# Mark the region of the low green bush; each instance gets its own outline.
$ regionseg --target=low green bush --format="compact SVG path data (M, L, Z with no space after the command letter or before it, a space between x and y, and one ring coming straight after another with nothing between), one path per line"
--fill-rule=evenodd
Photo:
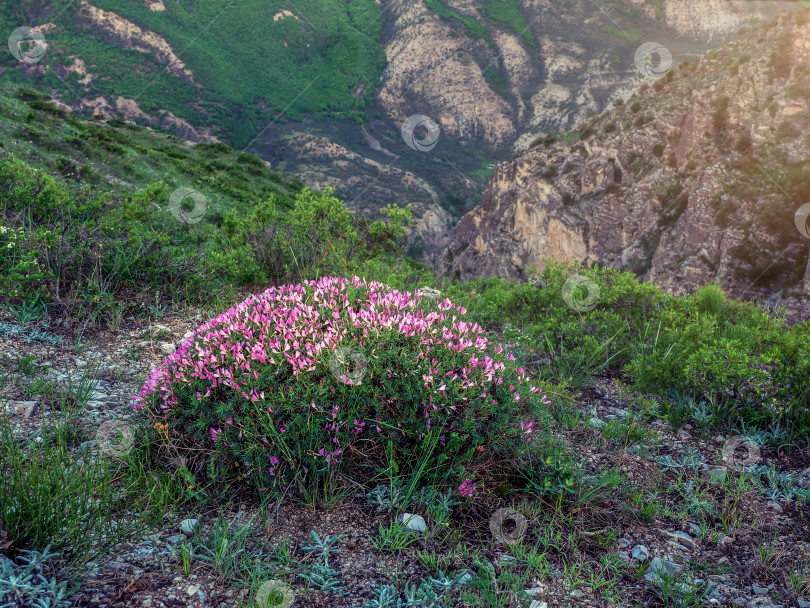
M407 462L422 458L431 473L444 480L484 445L489 453L517 465L530 446L532 427L545 417L547 398L501 346L489 342L478 325L468 320L465 309L447 299L432 301L355 277L350 279L329 278L272 288L249 298L201 327L149 377L139 394L139 407L176 439L175 447L191 458L208 453L207 475L211 480L242 475L274 496L293 489L310 497L316 488L332 488L340 470L368 480L386 461Z

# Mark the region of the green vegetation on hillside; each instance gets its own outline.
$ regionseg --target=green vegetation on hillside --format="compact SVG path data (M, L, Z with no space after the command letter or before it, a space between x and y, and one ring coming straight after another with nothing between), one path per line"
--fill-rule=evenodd
M282 116L295 121L307 114L317 117L336 116L361 120L386 59L377 42L382 28L379 6L372 0L308 0L296 3L292 12L283 1L247 0L228 5L212 0L197 1L191 8L178 0L166 0L166 11L151 12L146 3L123 0L102 0L93 3L163 37L193 75L194 83L172 73L151 53L122 49L114 39L90 26L74 1L57 0L46 7L30 3L0 5L0 30L10 32L23 24L53 22L59 27L47 33L48 51L38 66L44 68L44 75L33 74L39 88L50 90L69 103L77 103L81 97L104 97L111 102L119 96L136 100L143 111L153 114L164 109L195 124L204 123L221 131L235 147L243 147L269 123ZM19 68L10 53L3 53L0 67L7 67L4 77L20 84L30 84L31 76ZM73 66L74 55L84 61L88 73L94 76L85 93L77 72L65 73L65 67Z
M515 33L523 38L527 44L534 48L536 47L536 42L533 33L518 7L516 0L487 0L484 9L485 13L492 19L498 22L508 24Z
M441 0L424 0L426 6L434 12L444 19L456 20L463 24L468 35L475 38L488 39L486 31L482 25L470 18L453 11L448 10L442 3Z

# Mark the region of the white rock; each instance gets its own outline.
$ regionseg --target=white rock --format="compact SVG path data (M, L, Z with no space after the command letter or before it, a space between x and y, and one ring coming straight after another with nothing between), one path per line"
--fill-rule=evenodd
M183 534L187 536L191 536L199 523L197 519L193 519L189 518L184 520L180 524L180 530Z
M175 344L166 342L161 342L159 346L160 350L165 354L169 355L174 353L176 350Z
M415 514L403 513L400 517L400 523L402 523L406 529L419 532L424 532L427 527L424 518L419 515Z

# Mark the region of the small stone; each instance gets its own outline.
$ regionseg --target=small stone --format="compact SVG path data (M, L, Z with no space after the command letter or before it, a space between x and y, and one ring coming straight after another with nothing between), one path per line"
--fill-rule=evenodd
M667 532L667 535L679 544L684 545L692 550L697 549L697 545L695 542L687 533L678 531L679 532Z
M588 422L588 426L591 428L595 429L599 429L603 427L605 423L600 419L595 417L591 417Z
M525 592L528 595L532 598L537 599L537 597L545 591L544 588L540 587L533 587L535 588L526 589Z
M194 595L196 595L200 588L196 585L189 585L186 590L186 594L190 597Z
M692 522L690 522L688 526L692 533L698 536L702 535L702 529L696 524Z
M782 506L777 502L775 501L771 500L766 503L767 507L777 513L781 513L783 510Z
M764 596L759 596L752 599L747 603L747 608L782 608L782 604L777 604L772 601L771 598Z
M143 600L141 605L142 605L143 608L150 608L152 605L152 599L150 598L148 598Z
M676 572L682 570L682 567L672 562L663 560L661 558L655 557L651 562L644 576L645 579L658 584L665 576L671 576Z
M193 331L189 330L190 331L186 331L183 335L183 339L185 340L189 338L193 335Z
M424 518L415 514L403 513L400 517L400 523L403 524L406 529L419 532L424 532L427 528Z
M648 560L650 556L649 551L644 545L637 545L633 547L631 555L632 555L632 558L638 561L644 561Z
M578 589L575 589L569 593L570 597L577 598L581 598L585 596L584 592Z
M810 600L806 600L802 598L797 598L797 601L799 608L810 608Z
M184 520L180 524L180 530L182 534L189 537L193 535L195 529L198 524L198 520L189 518Z
M703 474L713 482L718 483L724 482L726 478L727 470L725 467L715 467L704 470Z
M168 355L172 354L176 351L176 347L173 343L165 342L160 342L159 347L161 352Z
M690 439L692 438L691 434L687 431L683 429L679 429L676 434L679 438L684 439Z
M631 544L631 540L626 538L622 538L617 541L617 543L618 547L622 549L626 549L630 548Z
M759 595L764 595L768 593L773 586L774 585L771 585L767 587L761 587L753 583L751 587L754 594Z
M534 600L530 603L529 608L548 608L548 604L544 601Z
M12 415L21 416L23 421L27 420L33 413L39 401L23 401L11 400L6 402L6 412Z

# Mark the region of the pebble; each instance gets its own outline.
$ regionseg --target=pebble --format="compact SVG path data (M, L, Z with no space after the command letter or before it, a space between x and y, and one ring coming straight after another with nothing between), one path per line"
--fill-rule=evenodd
M630 539L624 538L620 538L617 542L619 548L625 549L630 548L631 544L631 543Z
M406 513L403 513L400 518L400 523L402 523L406 529L419 532L424 532L427 528L424 518L419 515Z
M757 595L765 595L774 587L774 583L766 587L761 587L755 584L752 584L752 591Z
M702 535L702 529L696 524L692 522L690 522L688 527L694 534L698 536Z
M706 470L703 472L705 476L709 478L711 481L720 483L724 482L726 478L727 470L725 467L715 467Z
M648 560L650 556L649 551L644 545L637 545L633 547L631 555L632 555L632 558L638 561L644 561Z
M777 513L781 513L783 510L782 506L777 502L772 500L771 500L766 503L767 507L773 511Z
M799 608L810 608L810 601L806 600L802 598L797 598L797 601Z
M655 557L651 562L644 576L645 579L652 582L657 583L661 582L664 576L671 576L676 572L682 570L682 567L672 562L662 560L661 558Z
M578 589L575 589L569 593L570 597L577 598L581 598L585 595L582 591Z
M605 423L601 419L594 417L593 417L589 419L588 425L590 428L599 429L603 427Z
M172 354L176 351L176 347L173 343L165 342L161 342L159 345L161 352L168 355Z
M667 532L667 535L679 544L684 545L688 548L693 550L697 549L697 545L693 539L687 533L678 531L679 532Z
M10 400L6 402L6 410L8 414L23 416L23 420L27 420L33 413L39 401L24 401Z
M194 530L198 524L198 520L189 518L184 520L180 524L180 529L181 533L187 536L192 536Z
M676 434L679 437L683 439L690 439L692 438L691 434L687 431L683 429L679 429Z
M529 608L548 608L548 605L546 601L533 600L529 606Z
M197 585L190 585L186 590L186 594L190 597L196 595L200 589Z

